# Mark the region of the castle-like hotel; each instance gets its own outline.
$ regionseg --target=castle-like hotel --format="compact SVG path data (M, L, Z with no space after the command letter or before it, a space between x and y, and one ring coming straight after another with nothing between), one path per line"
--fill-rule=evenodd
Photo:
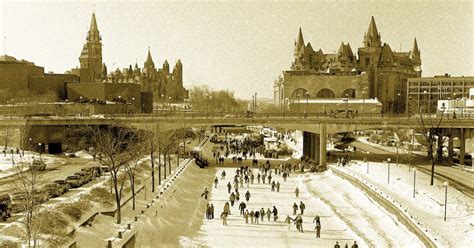
M358 48L357 55L353 52L351 46L342 42L336 54L326 54L320 49L315 51L309 42L305 44L301 28L294 44L294 60L289 71L284 71L274 85L274 98L277 105L284 107L290 102L298 100L315 99L340 98L376 99L382 103L384 112L404 112L407 93L407 79L421 77L422 70L421 54L415 37L412 50L407 52L394 51L388 43L382 43L381 36L377 29L373 16L367 31L364 36L363 47Z

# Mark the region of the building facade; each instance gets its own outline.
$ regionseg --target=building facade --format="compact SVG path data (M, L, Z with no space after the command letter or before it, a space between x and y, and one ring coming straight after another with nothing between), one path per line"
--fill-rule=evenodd
M421 112L424 113L436 113L438 104L438 100L459 100L463 98L469 98L469 93L471 88L474 88L474 77L452 77L446 73L444 76L440 76L416 78L412 78L408 79L407 84L408 92L407 90L406 103L408 113L416 114Z
M377 98L383 105L383 112L401 112L405 110L407 78L421 77L421 53L415 37L412 51L406 52L396 52L386 43L382 43L381 36L377 29L373 16L364 37L363 46L358 48L357 55L353 52L351 46L342 42L336 54L325 53L320 49L316 51L309 42L305 44L301 28L294 44L294 60L289 71L284 71L282 76L275 82L274 87L275 103L281 106L286 98L291 99L303 92L309 92L310 98L335 98L344 97L367 98ZM295 89L295 80L286 79L297 77L301 80L308 81L306 88ZM346 89L334 91L330 88L343 88L347 85ZM328 77L332 77L332 82L328 83ZM347 81L359 83L347 84Z

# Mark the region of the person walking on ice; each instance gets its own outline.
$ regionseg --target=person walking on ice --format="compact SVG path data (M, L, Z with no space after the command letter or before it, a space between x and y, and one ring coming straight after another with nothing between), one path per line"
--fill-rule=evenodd
M230 182L229 181L227 185L228 191L229 195L231 192L232 186Z
M241 202L239 205L240 213L240 215L243 215L245 211L246 206L245 202Z
M252 224L254 224L254 220L255 212L254 213L253 208L250 213L251 223Z
M223 222L223 225L226 226L227 226L227 220L228 212L227 214L224 210L224 212L222 212L220 216Z
M202 198L204 195L205 200L207 200L209 192L207 189L208 188L205 188L203 193L201 195Z
M246 201L248 202L250 198L251 195L249 191L247 191L245 195Z
M267 208L267 212L266 213L268 221L270 221L271 213L272 213L270 209L271 208Z
M316 232L316 238L320 238L321 224L319 220L318 221L317 219L315 228Z
M295 192L296 198L300 197L299 196L299 189L300 188L296 187Z
M298 210L298 204L297 206L296 202L294 202L293 207L293 215L296 215Z
M276 207L274 205L273 207L273 211L272 212L274 217L274 221L276 222L278 218L278 211Z
M231 201L231 206L235 205L234 204L235 198L235 194L233 193L232 192L229 198L230 203Z
M226 212L229 216L230 214L230 209L229 202L226 202L224 206L224 212Z
M259 224L260 211L258 210L256 210L254 215L255 217L255 224Z
M300 206L300 212L302 216L304 213L305 208L305 204L301 201L300 200L300 204L299 208Z
M294 221L293 219L289 217L289 216L288 214L284 222L284 223L288 225L288 232L290 230L291 222Z
M276 184L276 189L278 193L280 190L280 185L279 180Z
M248 224L249 214L248 210L246 210L244 214L245 223Z
M215 176L214 183L216 190L217 188L218 182L218 178L216 177Z
M221 174L221 180L225 180L226 173L224 169Z

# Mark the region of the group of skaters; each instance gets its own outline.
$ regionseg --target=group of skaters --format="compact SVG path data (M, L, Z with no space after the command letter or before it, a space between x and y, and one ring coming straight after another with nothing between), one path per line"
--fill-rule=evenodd
M358 248L358 245L356 241L355 240L351 247L352 248ZM334 248L341 248L341 247L337 241L336 242L334 246ZM348 244L346 243L344 246L344 248L349 248Z

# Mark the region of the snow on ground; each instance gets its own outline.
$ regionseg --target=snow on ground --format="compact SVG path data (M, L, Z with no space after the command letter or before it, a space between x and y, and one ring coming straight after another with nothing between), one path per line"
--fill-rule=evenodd
M431 230L434 234L446 243L451 247L466 247L474 244L474 200L451 187L448 188L447 221L444 221L444 209L445 189L442 182L436 179L434 186L430 186L430 176L424 173L416 172L416 195L413 199L413 181L414 175L413 170L409 171L409 167L406 165L395 166L393 163L390 168L390 184L387 185L388 165L383 163L370 162L369 167L369 175L367 171L366 163L357 160L357 164L347 167L336 167L339 169L354 173L357 177L362 178L386 194L399 203L424 226Z
M244 187L239 190L242 201L247 190L251 193L250 201L246 202L248 211L264 208L265 210L274 206L278 209L279 220L275 223L272 218L269 222L266 216L261 224L245 224L244 218L239 215L238 200L231 209L231 215L227 218L228 226L223 226L220 216L223 210L223 205L228 201L227 182L232 180L235 172L235 168L226 169L227 175L225 181L219 181L218 187L212 189L209 203L215 204L215 220L205 220L197 238L202 245L214 247L254 247L258 246L269 247L332 247L337 240L342 244L352 244L354 240L363 245L363 240L356 235L325 203L311 195L301 183L301 178L293 174L289 177L288 182L284 182L281 176L274 177L275 181L279 181L281 185L280 192L272 192L270 184L258 184L255 178L255 184L250 184L250 188ZM290 232L284 221L287 215L295 219L292 208L293 202L299 204L301 200L307 205L303 216L303 225L304 233L300 233L296 230L295 225L291 223ZM320 215L322 224L321 239L316 239L313 220L316 215ZM297 185L300 190L300 197L296 198L294 191ZM219 178L223 168L218 168L216 174ZM257 169L253 173L257 175Z
M24 155L20 154L13 153L13 154L9 153L5 154L0 154L0 179L6 177L10 176L16 173L15 167L17 163L19 163L23 161L30 162L32 161L32 158L39 158L39 153L29 151L25 151ZM47 154L42 154L41 157L44 162L48 165L56 161L56 159L54 156ZM27 170L27 167L23 168ZM9 150L11 149L6 149Z

